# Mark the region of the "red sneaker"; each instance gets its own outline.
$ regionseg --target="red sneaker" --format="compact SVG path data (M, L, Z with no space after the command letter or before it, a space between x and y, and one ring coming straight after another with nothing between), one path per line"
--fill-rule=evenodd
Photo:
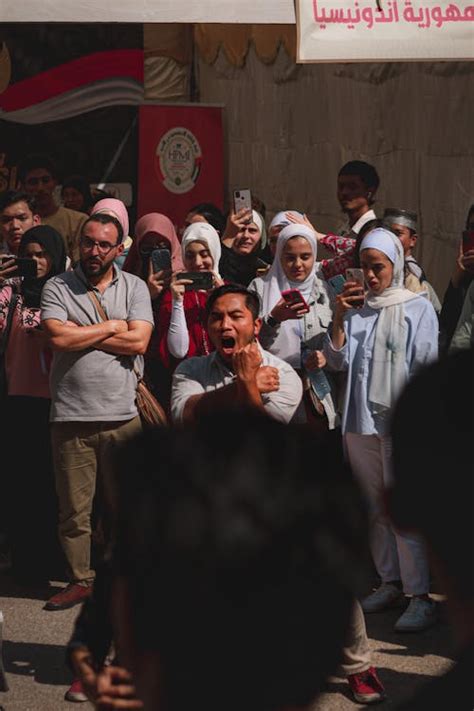
M378 678L376 671L374 667L370 667L369 669L359 674L348 675L348 680L354 699L359 703L366 704L375 703L384 700L386 696L384 687Z
M86 598L90 596L92 592L92 585L86 586L75 584L70 584L64 589L49 599L43 608L46 610L62 610L67 609L83 602Z
M66 692L64 697L66 701L75 702L84 702L88 700L83 690L82 684L80 680L75 679L70 687Z

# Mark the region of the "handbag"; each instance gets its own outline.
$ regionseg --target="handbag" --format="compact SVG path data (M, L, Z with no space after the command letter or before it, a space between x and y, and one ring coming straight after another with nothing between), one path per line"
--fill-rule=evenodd
M8 393L8 388L5 364L6 351L7 349L9 336L12 324L14 312L19 299L19 295L13 291L12 293L11 299L9 303L5 321L5 325L2 334L0 342L0 401L4 401Z
M134 358L132 355L132 369L137 379L136 392L136 404L142 423L145 428L151 428L165 426L168 424L166 414L163 408L147 386L142 375L136 367L134 362ZM108 317L99 300L93 290L89 289L88 292L89 297L94 304L102 321L107 321Z

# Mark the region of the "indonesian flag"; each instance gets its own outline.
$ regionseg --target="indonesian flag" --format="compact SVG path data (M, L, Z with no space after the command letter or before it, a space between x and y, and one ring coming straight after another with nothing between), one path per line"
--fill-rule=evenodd
M9 86L0 96L0 119L26 124L37 124L66 119L90 111L115 105L137 105L142 103L144 97L143 76L143 49L123 49L93 53L57 66Z

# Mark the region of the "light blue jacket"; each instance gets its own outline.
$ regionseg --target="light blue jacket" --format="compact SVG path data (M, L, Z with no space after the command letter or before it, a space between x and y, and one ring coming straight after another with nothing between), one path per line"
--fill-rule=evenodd
M383 435L388 433L389 423L388 417L374 414L368 398L368 392L372 369L372 357L375 339L376 326L380 312L365 304L362 309L349 311L344 321L344 329L346 337L345 345L339 350L335 349L328 332L325 339L324 350L328 363L333 370L347 371L347 383L342 416L342 431L360 434L376 434ZM436 359L438 354L438 321L434 308L425 296L421 295L404 303L405 319L408 326L406 357L406 374L408 379L412 377L419 367L429 363Z

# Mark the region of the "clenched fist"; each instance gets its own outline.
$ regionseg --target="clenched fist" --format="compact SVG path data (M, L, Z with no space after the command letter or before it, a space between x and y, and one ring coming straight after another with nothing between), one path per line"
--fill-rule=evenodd
M249 344L233 354L233 368L236 375L239 380L247 382L255 382L258 369L259 369L262 363L262 357L258 346L256 342L254 342Z

